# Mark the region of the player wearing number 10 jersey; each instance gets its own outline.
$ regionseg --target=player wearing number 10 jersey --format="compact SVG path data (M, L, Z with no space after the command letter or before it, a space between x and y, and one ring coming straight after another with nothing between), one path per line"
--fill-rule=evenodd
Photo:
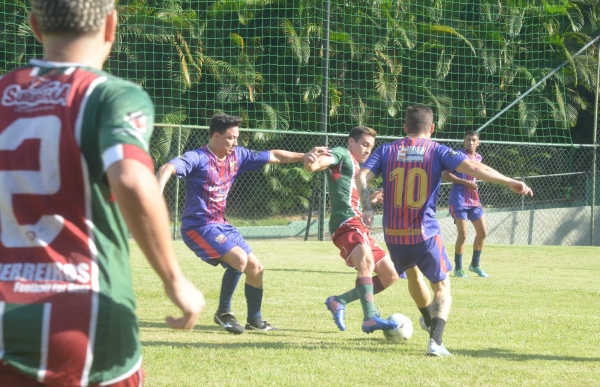
M356 180L363 207L363 221L368 226L372 225L373 217L368 182L382 173L384 186L384 236L393 262L398 272L406 271L410 289L415 280L415 272L420 271L430 280L434 293L432 305L426 305L427 296L410 291L423 316L421 326L430 332L427 354L435 356L450 356L442 343L442 335L450 309L451 299L447 273L452 267L445 250L436 216L436 206L443 170L456 170L486 181L507 185L515 192L528 195L532 191L524 184L511 179L484 165L473 161L445 146L429 140L435 128L432 109L423 105L414 105L407 109L404 129L407 137L379 147L363 165Z
M170 297L185 312L184 319L168 320L173 327L191 327L203 306L203 297L182 275L173 253L168 228L168 214L154 175L148 145L153 125L153 107L147 94L140 87L100 71L115 38L116 16L113 0L33 0L31 24L45 51L45 60L32 60L29 65L5 74L0 83L0 386L137 386L142 384L141 353L129 262L127 225L161 278Z

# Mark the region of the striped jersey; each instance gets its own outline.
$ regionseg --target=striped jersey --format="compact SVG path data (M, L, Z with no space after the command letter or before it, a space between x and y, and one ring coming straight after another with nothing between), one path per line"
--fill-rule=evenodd
M331 212L329 223L330 232L332 236L336 229L343 223L349 219L358 216L362 216L359 206L359 196L356 184L355 178L360 168L357 161L347 148L343 147L336 147L329 150L333 162L327 170L327 174Z
M481 205L478 191L461 184L457 184L453 183L451 187L449 199L449 205L453 206L456 209L475 207L480 207ZM467 158L480 163L482 160L482 156L476 152L474 156L469 155L464 149L457 151L461 153ZM454 171L451 172L459 178L475 182L476 180L474 177Z
M391 244L417 244L441 233L436 217L436 207L443 170L454 170L466 157L462 154L454 151L450 148L425 138L412 138L407 137L379 146L362 166L376 175L382 174L384 186L384 205L383 222L385 242Z
M137 159L152 169L152 162L148 154L148 143L153 127L153 107L148 95L138 86L97 70L74 64L31 60L29 65L5 74L0 81L0 359L48 386L85 386L89 384L120 381L137 371L142 361L129 262L128 233L107 182L105 171L114 162L127 158Z
M186 152L181 156L170 160L169 163L175 166L177 177L184 178L185 182L185 197L184 212L182 218L182 229L196 228L210 224L226 224L225 211L228 194L237 176L244 171L259 169L270 161L270 151L252 151L240 146L236 146L233 152L220 160L206 145L202 147Z

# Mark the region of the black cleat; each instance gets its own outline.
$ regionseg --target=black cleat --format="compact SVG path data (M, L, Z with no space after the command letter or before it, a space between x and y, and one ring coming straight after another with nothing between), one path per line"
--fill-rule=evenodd
M228 312L220 314L216 313L214 317L214 322L223 327L227 331L234 334L241 334L244 332L244 328L241 326L232 313Z

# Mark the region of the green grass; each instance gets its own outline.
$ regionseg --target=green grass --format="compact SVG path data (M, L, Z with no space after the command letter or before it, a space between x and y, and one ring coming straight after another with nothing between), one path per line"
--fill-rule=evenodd
M355 272L345 266L331 242L249 241L266 268L263 317L282 330L268 333L248 332L235 337L211 322L217 306L222 270L204 263L181 243L176 243L176 252L185 273L205 294L207 305L193 331L177 331L169 329L164 322L164 316L177 312L164 295L160 282L142 256L136 245L132 245L132 264L137 297L147 386L490 386L597 386L600 379L600 293L598 285L600 274L600 249L581 247L543 247L487 246L482 256L482 265L491 278L452 279L453 308L444 334L444 345L455 355L450 358L428 358L425 353L428 336L418 325L419 313L408 294L406 280L401 280L375 298L384 316L397 312L410 316L416 331L408 342L387 343L380 332L366 336L360 329L362 313L359 301L347 306L347 331L338 331L323 303L327 296L345 291L354 285ZM242 284L240 282L233 301L233 309L240 321L245 321L246 310Z

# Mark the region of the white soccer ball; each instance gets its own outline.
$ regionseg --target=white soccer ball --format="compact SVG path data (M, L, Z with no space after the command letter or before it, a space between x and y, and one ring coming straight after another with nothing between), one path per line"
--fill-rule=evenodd
M406 316L402 314L398 313L394 313L388 317L388 320L392 321L397 323L398 327L392 330L384 330L383 332L386 339L390 341L401 341L410 339L414 331L413 325L410 319Z

